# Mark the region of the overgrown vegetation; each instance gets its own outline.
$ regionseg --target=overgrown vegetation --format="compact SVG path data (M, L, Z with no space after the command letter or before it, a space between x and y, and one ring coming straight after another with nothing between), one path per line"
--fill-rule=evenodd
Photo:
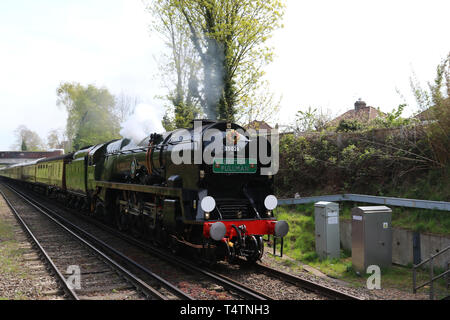
M278 107L272 95L268 94L263 79L263 68L273 60L273 49L267 44L274 31L280 27L285 8L283 1L276 0L260 1L223 0L219 2L214 0L147 0L147 7L153 16L152 29L164 38L169 50L160 62L163 77L169 93L165 98L170 104L163 123L166 128L179 127L190 121L196 112L204 113L208 118L237 122L241 119L251 121L264 114L272 114L274 107ZM262 113L261 107L268 111Z
M311 261L316 260L317 256L315 252L315 240L314 231L315 227L314 220L314 210L313 206L296 206L293 212L288 209L281 207L277 209L277 219L287 221L289 225L289 232L285 239L285 246L286 252L290 257L300 261L310 262Z
M335 127L329 125L317 132L307 132L314 128L318 128L322 118L311 108L297 117L301 128L306 129L301 133L283 135L280 142L280 170L276 180L277 191L280 196L292 197L296 192L303 196L318 194L343 193L365 193L375 195L382 195L446 201L450 200L449 182L450 174L448 166L450 159L450 55L438 66L436 80L429 84L429 90L420 89L416 83L414 91L422 112L417 118L402 118L405 105L401 105L393 111L366 123L353 119L343 120Z
M435 177L434 185L443 189L439 194L441 200L450 199L449 191L443 188L448 184L448 171L439 164L435 159L423 126L416 126L411 128L391 130L386 129L355 133L329 134L324 133L298 137L291 135L286 135L281 138L280 145L280 169L276 181L277 191L280 196L292 197L296 192L303 196L315 194L340 193L366 193L377 195L406 196L400 193L410 193L407 188L414 185L418 182Z
M57 89L58 105L64 107L68 114L66 129L65 131L69 144L66 151L79 150L80 148L115 139L120 138L120 120L119 116L120 112L117 108L115 97L105 88L98 88L93 85L84 86L78 83L65 82L67 83L61 83Z
M419 232L431 233L435 234L448 235L450 230L450 215L445 211L420 209L397 207L391 207L392 211L392 225L395 227L406 229ZM340 215L342 219L351 219L351 209L356 206L369 205L371 204L364 204L348 202L342 202L340 205Z
M48 148L53 149L64 149L66 153L77 150L82 147L120 138L120 124L123 124L134 112L137 106L140 101L138 97L129 96L123 93L123 92L116 96L112 95L107 88L99 88L94 85L90 84L86 86L76 82L62 82L56 90L58 106L63 107L67 112L67 122L65 128L51 129L47 135L47 143L35 132L29 129L25 125L20 125L14 132L16 139L15 143L11 147L12 150L28 151L44 151Z

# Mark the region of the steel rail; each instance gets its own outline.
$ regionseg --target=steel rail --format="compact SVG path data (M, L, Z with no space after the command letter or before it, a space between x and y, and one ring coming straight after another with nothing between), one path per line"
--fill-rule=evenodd
M137 240L112 228L102 225L102 227L108 228L110 233L112 232L126 241L143 249L151 252L161 258L171 263L175 263L186 270L195 271L214 280L225 287L240 293L251 299L258 300L274 300L270 296L248 287L234 280L219 274L211 270L207 270L189 262L183 259L167 253L152 246Z
M64 290L68 293L71 298L75 300L80 300L76 293L67 282L65 278L53 261L37 239L31 230L26 223L21 217L17 210L14 207L2 190L0 190L0 193L3 197L7 204L14 214L16 218L19 222L22 228L28 235L32 240L49 265L56 275L62 285Z
M253 300L272 300L274 299L254 289L247 287L236 281L212 271L201 268L185 260L167 253L152 246L142 242L130 236L90 218L86 218L101 228L117 236L131 244L141 248L142 249L148 251L170 263L175 263L182 268L189 271L194 271L210 278L227 288L235 291Z
M194 299L164 279L146 268L138 264L104 242L62 217L52 210L25 195L21 192L9 186L6 186L11 190L32 206L45 215L64 229L74 236L121 272L139 289L141 289L149 296L153 295L162 300L168 300L168 298L157 291L142 280L131 273L98 249L93 245L69 229L69 227L75 230L87 238L94 243L105 249L110 251L121 258L127 263L136 267L159 282L172 293L179 297L189 300L193 300Z
M282 271L258 263L254 266L264 273L268 273L273 275L276 277L289 282L295 285L305 289L327 297L332 299L341 300L361 300L361 299L353 295L346 293L340 291L335 289L324 286L319 284Z

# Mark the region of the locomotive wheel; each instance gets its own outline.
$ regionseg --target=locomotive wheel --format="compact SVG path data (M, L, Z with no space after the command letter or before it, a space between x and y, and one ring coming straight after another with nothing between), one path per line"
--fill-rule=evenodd
M261 259L263 255L264 249L264 245L261 237L259 236L253 236L247 240L250 240L245 242L247 242L249 247L248 249L252 251L252 254L246 257L247 262L252 263L254 263Z
M66 199L67 200L65 204L67 206L65 207L72 208L73 208L73 197L69 194Z
M126 209L120 204L120 200L126 200L127 196L125 190L120 197L119 195L116 199L114 218L115 224L118 230L124 232L128 230L129 228L129 223L127 215L124 211Z
M104 206L103 203L99 202L97 202L95 210L95 217L100 220L104 222L105 212L106 211Z
M98 202L96 205L95 214L96 218L108 225L111 224L111 217L109 214L110 209L101 202Z
M227 257L227 261L229 264L233 264L237 262L237 259L236 250L234 246L229 248L230 252L230 253Z
M170 242L169 246L172 253L172 254L176 255L180 252L181 246L179 242L176 239L172 237L170 237Z
M129 224L128 217L124 213L119 210L118 211L115 216L115 219L116 225L120 232L121 231L127 231L129 228Z
M84 211L90 216L91 215L90 208L91 204L90 206L91 200L88 198L78 198L77 208L79 208Z
M159 223L156 227L155 234L155 239L157 244L162 247L165 248L169 246L169 237L167 233Z
M130 224L131 233L134 237L139 239L140 238L142 237L142 233L141 228L142 225L140 220L139 217L138 217L133 216L129 218Z

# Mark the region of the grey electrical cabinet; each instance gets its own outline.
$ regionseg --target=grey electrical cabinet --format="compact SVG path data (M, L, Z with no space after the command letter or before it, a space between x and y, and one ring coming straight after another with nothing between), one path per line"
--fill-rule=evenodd
M353 208L351 213L352 217L352 263L355 270L362 272L366 272L368 266L373 265L381 267L389 267L392 263L392 229L391 225L392 215L392 210L385 206L371 206L369 207L357 207Z
M340 258L340 245L339 222L339 204L331 202L326 202L322 201L315 204L315 236L316 252L320 259L335 258Z

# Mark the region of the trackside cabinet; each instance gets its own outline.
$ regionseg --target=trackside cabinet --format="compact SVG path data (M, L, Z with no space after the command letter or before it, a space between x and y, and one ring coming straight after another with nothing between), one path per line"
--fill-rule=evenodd
M320 259L327 259L340 258L340 244L339 221L339 204L331 202L326 202L323 201L315 203L315 238L316 252Z
M392 228L391 224L392 216L392 210L385 206L371 206L369 207L357 207L353 208L351 213L352 217L352 263L355 270L365 273L369 265L376 265L380 267L388 267L392 265Z

